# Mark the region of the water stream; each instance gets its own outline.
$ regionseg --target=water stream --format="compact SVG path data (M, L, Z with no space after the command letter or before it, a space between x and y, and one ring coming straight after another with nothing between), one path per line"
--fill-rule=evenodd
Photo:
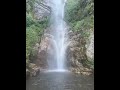
M65 42L65 33L67 32L65 28L64 17L64 8L66 0L51 0L51 4L52 2L51 7L52 11L51 16L51 20L53 27L51 30L51 34L53 35L54 39L52 43L54 47L55 53L54 51L54 56L55 57L51 58L56 60L56 67L50 67L53 65L48 64L49 66L50 71L51 69L53 70L64 71L65 69L65 64L64 64L66 56L65 58L65 49L66 51Z

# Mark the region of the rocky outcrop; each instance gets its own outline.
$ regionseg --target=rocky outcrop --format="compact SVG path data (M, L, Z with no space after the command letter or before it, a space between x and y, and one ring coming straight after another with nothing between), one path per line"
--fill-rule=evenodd
M83 64L88 60L89 55L91 55L94 53L89 54L87 53L86 55L87 50L90 50L91 52L95 49L92 49L95 47L91 48L90 47L91 43L87 44L89 43L85 43L87 42L85 38L81 36L81 34L77 32L75 32L69 31L68 36L69 34L69 40L67 41L71 43L69 44L66 52L67 56L68 65L70 70L76 73L80 73L83 74L88 75L92 73L92 69L87 67L85 67L87 66ZM86 48L87 45L89 48Z
M52 35L48 34L44 34L41 40L41 41L38 53L37 65L41 67L43 69L47 68L48 66L48 59L51 60L51 59L49 58L54 56L54 51L53 42L52 44L53 39ZM51 62L53 62L52 60ZM53 65L54 65L54 64L53 63Z
M39 67L32 63L31 64L30 62L29 67L26 68L26 79L31 76L33 77L38 75L40 71L40 67Z
M30 64L29 68L30 66L31 76L35 76L39 73L40 69L40 68L35 65L36 64L30 63Z
M67 46L66 54L67 60L65 61L67 65L68 68L69 66L69 70L73 71L73 72L82 74L86 75L90 75L93 71L91 70L94 70L90 67L89 67L85 64L83 64L87 62L85 61L89 61L94 60L94 54L93 56L94 52L93 53L94 49L93 43L94 45L94 38L92 33L87 41L83 36L82 38L82 35L78 32L74 32L71 30L65 35L69 37L69 40L67 37L66 41L67 40L66 42ZM54 60L49 58L52 57L54 57L54 52L55 54L53 43L52 43L54 39L54 38L50 33L49 35L50 31L50 29L53 27L49 27L49 28L45 30L45 33L42 38L41 41L38 54L38 63L37 61L38 66L41 66L41 68L46 68L48 67L48 63L52 62L51 65L56 65L52 63L56 61L52 61ZM69 27L66 28L69 29Z
M90 64L92 63L86 63L86 61L88 61L94 63L94 35L91 31L91 33L88 39L87 40L78 32L74 32L71 30L69 30L67 34L66 32L67 39L66 44L67 44L66 55L67 58L65 62L66 62L68 68L73 72L80 74L89 75L93 73L93 68L95 66ZM34 49L37 53L37 60L34 60L36 65L37 66L33 65L29 66L32 67L31 74L31 76L36 76L36 72L38 72L38 66L41 70L49 68L47 67L51 65L52 65L54 65L52 66L57 65L52 62L56 62L57 61L53 59L55 51L54 50L54 38L51 33L50 35L50 29L51 31L52 27L50 27L45 30L44 34L41 39L41 43L40 44L36 44L36 47L35 45ZM66 29L69 29L69 27L66 27ZM50 63L51 61L52 63ZM50 65L48 65L49 63Z
M45 20L43 19L50 15L51 10L50 9L50 2L47 0L43 0L41 1L36 1L35 5L33 6L35 7L34 10L36 19L38 19L40 21Z
M95 33L91 32L87 43L86 46L87 50L86 48L86 53L88 62L92 63L88 65L93 69L94 67L93 62L94 64L94 34Z
M28 77L33 76L39 75L37 74L40 72L40 68L41 67L37 66L36 62L37 63L36 61L39 47L39 44L37 42L36 44L33 48L32 53L29 57L30 58L30 62L26 63L26 79L28 79ZM34 56L33 54L34 52Z

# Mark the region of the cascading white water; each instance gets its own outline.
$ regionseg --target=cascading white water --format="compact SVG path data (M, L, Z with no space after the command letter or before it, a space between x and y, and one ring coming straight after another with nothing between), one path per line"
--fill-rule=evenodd
M66 34L65 24L63 18L64 20L64 8L66 0L51 0L51 11L52 9L51 16L51 21L53 26L52 29L51 34L53 35L54 39L52 43L54 46L54 51L55 49L54 56L55 60L57 61L56 63L56 67L53 68L54 71L56 69L58 71L64 71L65 69L65 63L64 65L65 59L65 48L66 50L65 41L65 32Z

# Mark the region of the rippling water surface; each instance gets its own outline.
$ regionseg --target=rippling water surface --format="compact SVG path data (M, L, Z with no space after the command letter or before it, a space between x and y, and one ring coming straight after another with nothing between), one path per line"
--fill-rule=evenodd
M94 90L94 81L93 77L89 76L87 76L77 75L70 72L42 72L44 73L40 73L37 77L33 77L26 81L26 90Z

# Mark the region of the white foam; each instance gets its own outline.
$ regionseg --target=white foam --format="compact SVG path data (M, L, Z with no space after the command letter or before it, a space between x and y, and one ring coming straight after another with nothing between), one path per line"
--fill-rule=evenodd
M56 69L54 70L48 70L44 72L70 72L68 70L62 69Z

